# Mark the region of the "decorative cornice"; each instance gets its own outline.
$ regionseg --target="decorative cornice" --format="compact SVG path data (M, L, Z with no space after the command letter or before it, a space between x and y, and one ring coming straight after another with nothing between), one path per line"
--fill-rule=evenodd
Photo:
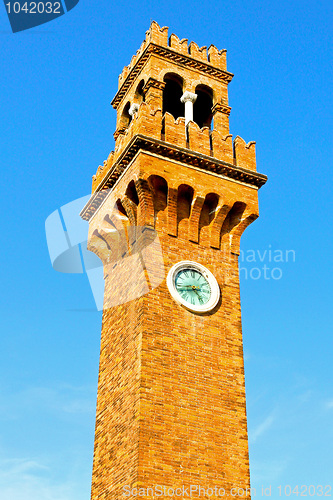
M160 81L155 79L151 77L150 76L148 80L142 89L144 94L146 94L149 89L153 87L154 88L156 88L160 90L163 90L165 86L165 82Z
M217 112L221 112L225 114L230 115L231 109L232 108L224 104L220 103L216 103L212 108L212 111L213 115L217 113Z
M215 67L208 63L195 59L189 55L181 54L170 48L150 43L143 52L136 63L127 76L111 103L112 106L116 109L146 62L151 54L155 54L165 59L170 60L179 65L193 68L223 81L228 84L233 79L233 74L221 69Z
M114 133L113 136L115 140L117 139L119 135L121 135L125 134L125 133L127 129L127 127L120 127L122 128L118 128Z
M89 221L108 193L120 177L139 150L155 153L169 159L176 160L188 165L226 177L260 188L266 182L267 178L265 175L232 165L226 162L186 149L155 139L141 135L136 135L130 142L105 177L101 182L80 214L83 219Z

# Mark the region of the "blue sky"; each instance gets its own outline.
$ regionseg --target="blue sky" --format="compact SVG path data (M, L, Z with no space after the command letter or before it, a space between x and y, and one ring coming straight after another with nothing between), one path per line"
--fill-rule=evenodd
M259 191L260 217L245 233L242 242L243 256L241 285L251 476L259 498L261 485L272 486L272 498L278 498L277 485L332 485L333 393L331 296L332 266L331 206L332 134L332 3L328 1L243 1L202 3L198 1L122 2L101 1L94 3L81 0L71 12L48 24L13 35L3 6L0 10L1 70L1 149L2 195L0 397L0 500L89 500L90 490L101 316L96 309L86 275L56 273L50 263L45 236L44 221L57 208L89 193L92 175L114 147L115 112L109 104L116 91L118 75L140 45L152 19L170 28L170 32L197 42L199 46L212 44L228 50L228 69L236 75L229 87L231 113L230 124L233 135L256 141L258 170L268 175L268 183ZM265 266L280 269L281 279L252 278ZM269 251L281 250L284 262L270 262ZM295 258L286 262L286 250L293 250ZM255 262L247 262L250 254L255 256Z

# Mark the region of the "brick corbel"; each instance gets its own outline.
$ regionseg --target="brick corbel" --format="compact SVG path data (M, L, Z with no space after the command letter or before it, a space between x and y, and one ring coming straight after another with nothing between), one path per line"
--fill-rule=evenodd
M168 234L176 237L178 232L177 229L177 209L178 191L177 189L169 187L168 190L167 213L167 220Z
M125 195L121 200L122 204L126 211L129 220L132 225L136 225L137 213L137 208L136 204Z
M221 230L224 222L229 212L232 207L232 204L225 204L222 206L217 208L216 215L211 224L210 233L210 247L219 249L220 247Z
M191 214L189 220L189 240L194 242L197 243L199 242L199 224L201 212L202 208L204 204L205 198L198 196L197 196L192 204Z
M125 257L128 253L127 230L126 232L127 220L126 223L119 217L119 213L116 205L111 215L107 214L104 218L105 222L108 222L109 228L104 231L104 227L99 230L99 234L103 237L110 247L111 253L109 261L117 260Z
M105 239L101 236L97 230L95 230L90 236L88 239L87 245L87 249L92 252L99 257L103 264L104 265L108 262L108 258L110 254L110 248L108 244Z
M240 240L243 233L248 226L258 218L258 213L252 213L248 214L245 214L240 223L233 228L230 232L230 250L232 254L239 255L240 253Z
M155 224L154 219L154 208L153 197L150 189L147 180L142 179L138 179L135 183L135 185L139 200L138 212L137 217L137 224L140 226L149 226L154 228Z

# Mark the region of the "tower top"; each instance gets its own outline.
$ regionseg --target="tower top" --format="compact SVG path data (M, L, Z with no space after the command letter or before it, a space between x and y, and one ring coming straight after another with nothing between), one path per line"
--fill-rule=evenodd
M162 155L174 161L228 178L256 189L260 188L266 181L266 176L256 172L255 142L251 141L247 144L238 136L233 140L229 130L229 117L231 109L228 104L228 85L234 75L226 70L226 50L219 50L213 45L200 47L194 42L179 38L172 33L168 38L168 28L160 26L153 20L140 48L133 57L129 65L124 68L119 78L118 90L112 102L113 107L117 110L117 122L114 134L115 148L93 178L93 196L81 214L88 221L97 210L105 196L106 190L112 189L139 151L148 151L152 154Z
M200 47L192 40L189 44L186 38L180 40L177 35L172 33L168 39L168 27L160 27L157 22L152 21L149 29L146 33L146 37L137 51L133 56L129 65L124 67L123 71L119 76L118 87L118 91L111 103L116 110L119 105L121 100L151 54L156 54L165 59L174 62L176 65L194 69L211 76L229 83L234 75L226 70L226 49L219 50L213 45Z

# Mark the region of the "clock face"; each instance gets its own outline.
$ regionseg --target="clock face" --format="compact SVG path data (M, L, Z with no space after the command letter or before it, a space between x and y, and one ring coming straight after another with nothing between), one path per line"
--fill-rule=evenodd
M186 308L194 312L201 313L207 312L213 309L216 305L220 296L220 290L217 281L210 271L200 264L192 261L183 261L174 265L169 271L167 279L167 284L170 292L174 300Z
M208 281L201 272L196 269L192 268L184 268L178 272L175 278L175 287L180 296L188 303L191 305L202 305L207 304L211 296L211 288Z

